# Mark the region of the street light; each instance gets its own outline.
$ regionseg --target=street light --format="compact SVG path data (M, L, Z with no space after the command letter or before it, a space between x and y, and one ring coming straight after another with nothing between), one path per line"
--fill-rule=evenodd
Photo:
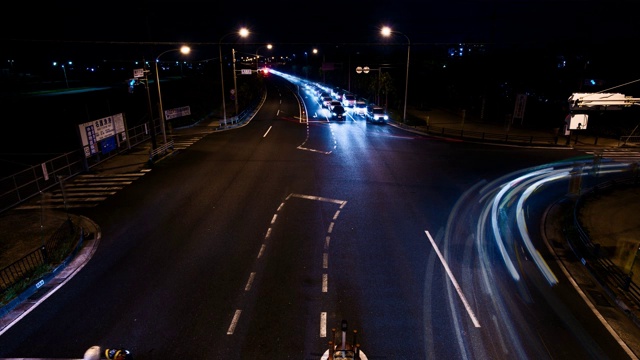
M67 77L65 65L63 64L61 64L61 68L62 68L65 80L66 87L69 88L69 85ZM53 62L53 66L57 66L57 62ZM72 65L72 62L70 61L67 63L70 65ZM13 63L12 59L11 62L12 63Z
M407 107L408 89L409 71L410 51L410 47L411 43L409 37L403 33L396 31L392 31L388 26L382 27L381 33L383 36L388 37L393 33L399 34L404 36L408 40L407 55L406 73L405 88L404 105L403 122L406 122L406 113Z
M235 32L224 35L220 38L218 43L219 45L220 70L221 76L222 103L223 107L223 117L225 125L226 123L226 106L225 102L226 98L225 97L224 82L223 61L221 48L222 40L227 36L236 34L242 37L245 37L249 35L249 32L247 28L242 28L237 32ZM235 70L234 73L235 76Z
M161 128L164 142L166 145L167 141L165 127L165 118L163 109L161 92L158 67L159 58L164 54L174 51L179 51L185 55L190 53L190 47L185 45L178 49L171 49L163 52L156 57L155 62L155 67L157 88L159 101L160 118L161 124Z
M325 55L323 51L323 54L321 68L323 79L323 84L326 83L326 75L325 77L326 72L325 67ZM319 51L317 48L313 48L312 52L315 56L316 53L317 55Z
M255 55L256 57L256 70L259 70L259 56L258 51L262 48L266 47L269 51L270 50L274 47L273 46L272 44L266 44L268 45L264 45L257 48L256 51Z

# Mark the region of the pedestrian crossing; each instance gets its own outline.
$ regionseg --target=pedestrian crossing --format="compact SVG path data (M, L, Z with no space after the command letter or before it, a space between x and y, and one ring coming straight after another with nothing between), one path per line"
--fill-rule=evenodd
M173 137L173 146L174 150L181 150L185 149L189 147L197 142L205 136L211 133L211 131L207 131L209 132L205 132L197 134L192 134L189 136L177 136Z
M584 151L588 154L595 156L601 156L602 158L620 162L628 162L632 163L636 162L640 162L640 148L605 148L607 149L589 150Z
M60 209L64 210L82 208L90 208L96 206L120 190L129 185L139 178L145 175L148 171L141 171L137 173L115 174L81 174L66 182L62 182L60 186L49 191L15 208L19 210L50 209Z
M99 171L95 173L80 174L67 181L62 182L59 187L53 188L14 208L24 210L56 209L65 210L94 207L143 176L152 170L145 168L138 171L118 173L112 169L108 171ZM205 133L188 136L173 137L173 151L186 149L208 134ZM126 171L123 166L121 170Z

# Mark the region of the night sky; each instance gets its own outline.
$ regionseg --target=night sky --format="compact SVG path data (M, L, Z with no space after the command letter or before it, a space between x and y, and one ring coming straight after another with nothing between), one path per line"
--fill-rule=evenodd
M408 36L413 43L445 43L468 42L535 45L566 42L606 46L612 42L637 41L640 34L637 17L640 9L640 1L550 1L526 0L410 1L406 0L336 1L309 0L301 1L217 1L192 0L172 1L165 0L155 1L148 0L87 2L72 0L60 2L39 2L11 1L3 5L2 37L6 39L74 41L190 42L217 43L222 36L242 26L248 27L253 33L252 41L280 43L355 43L381 41L377 31L381 25L387 24Z

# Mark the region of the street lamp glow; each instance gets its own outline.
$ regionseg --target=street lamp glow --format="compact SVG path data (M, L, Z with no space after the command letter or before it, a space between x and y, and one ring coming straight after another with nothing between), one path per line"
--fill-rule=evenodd
M221 47L222 41L227 36L236 34L242 37L247 37L249 34L249 30L243 27L237 32L230 33L222 36L219 40L218 45L219 43L219 57L220 63L221 83L221 87L223 111L223 119L226 126L226 107L225 100L226 102L225 94L224 83L223 60ZM235 78L235 69L234 71L234 80ZM235 67L235 59L234 61L234 69ZM236 98L237 100L237 94L235 94Z
M394 33L404 36L407 40L408 43L407 52L406 75L405 86L404 105L403 122L406 122L406 112L407 108L408 88L409 72L410 56L410 50L411 42L408 36L402 33L397 31L393 31L390 27L386 26L381 28L381 33L384 37L388 37Z
M184 45L180 48L180 52L185 55L189 54L191 50L192 49L188 46Z
M189 46L185 45L178 49L171 49L163 52L158 55L155 60L155 67L157 88L159 101L159 109L160 113L161 129L163 134L163 138L165 145L167 142L165 127L165 119L162 101L161 91L160 84L158 66L159 58L163 55L169 52L175 51L179 51L183 54L189 54L191 50Z
M272 44L266 44L268 45L261 46L256 49L256 55L255 53L256 59L256 70L259 70L259 56L258 52L261 48L265 47L269 50L270 50L274 47L273 46Z

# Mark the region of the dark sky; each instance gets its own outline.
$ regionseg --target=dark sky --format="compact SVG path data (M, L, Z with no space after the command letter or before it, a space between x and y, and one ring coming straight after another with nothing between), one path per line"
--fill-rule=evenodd
M380 40L376 30L384 23L409 36L412 42L489 42L534 43L570 40L592 43L600 43L623 37L636 40L640 34L638 26L639 1L564 1L516 0L494 1L487 0L419 1L404 0L336 1L313 0L285 1L183 0L179 1L121 0L97 2L72 0L55 2L41 2L11 1L3 5L2 37L6 38L27 39L139 41L165 41L218 42L220 37L242 26L247 26L253 31L257 42L367 42Z
M319 0L282 1L186 0L177 1L121 0L95 2L70 0L58 2L41 2L13 1L3 4L4 17L0 24L2 37L10 42L10 46L2 46L1 51L12 51L5 57L14 56L16 51L36 51L42 42L85 43L138 43L159 42L217 44L224 35L224 41L233 42L234 38L225 36L244 25L253 32L247 43L302 44L307 45L349 43L373 43L385 41L379 34L379 28L384 24L405 35L416 45L424 44L468 42L540 47L557 46L579 46L611 52L612 56L626 56L633 53L640 35L640 0L589 1L491 0L416 1L412 0L327 1ZM394 41L405 43L405 37L397 36Z

